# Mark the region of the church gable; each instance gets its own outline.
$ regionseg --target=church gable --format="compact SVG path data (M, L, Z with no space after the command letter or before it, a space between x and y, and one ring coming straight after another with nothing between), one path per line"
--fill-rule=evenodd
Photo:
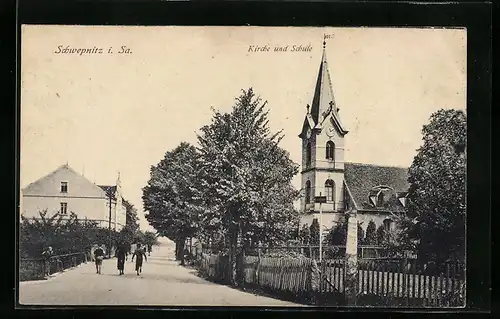
M306 137L306 131L307 133L308 129L313 130L315 126L314 122L311 115L308 113L305 118L303 124L301 133L299 135L300 138L302 138Z
M333 136L333 133L334 134L340 137L344 137L348 132L342 125L338 119L333 112L330 112L329 114L325 116L321 123L319 124L318 125L321 130L326 132L328 136ZM331 128L334 129L335 132L331 131Z
M104 191L86 178L75 171L67 165L64 165L47 175L30 184L22 190L23 195L31 196L35 196L37 195L42 196L89 197L96 197L101 198L105 197Z
M399 212L405 212L406 196L409 185L407 179L408 169L397 167L389 167L365 164L349 163L345 163L345 182L348 187L353 200L356 204L357 210L367 210Z

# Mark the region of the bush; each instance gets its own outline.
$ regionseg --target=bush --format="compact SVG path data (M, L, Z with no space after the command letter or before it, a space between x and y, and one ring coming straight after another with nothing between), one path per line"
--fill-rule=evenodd
M39 213L40 218L33 218L29 219L22 216L22 220L20 226L20 239L19 246L21 258L38 258L48 246L52 247L55 255L67 254L77 252L89 251L92 245L97 244L103 244L109 247L109 229L99 228L95 222L84 220L80 220L75 213L71 213L68 219L57 213L51 217L47 217L46 210ZM119 237L117 232L112 231L111 236L112 243L116 243Z

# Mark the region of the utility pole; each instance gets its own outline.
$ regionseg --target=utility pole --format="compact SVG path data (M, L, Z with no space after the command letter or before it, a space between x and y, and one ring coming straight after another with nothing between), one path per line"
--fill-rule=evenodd
M358 278L357 274L358 270L358 266L357 249L358 245L357 234L357 212L355 208L345 213L346 215L348 226L346 242L345 267L345 289L346 299L349 306L355 306L357 302L358 286Z
M111 207L112 203L111 204L112 196L111 189L108 190L109 204L109 218L108 231L109 241L108 254L108 258L111 258L111 246L112 242L111 235L111 217L112 211Z
M319 225L319 261L321 264L322 260L322 203L326 203L326 196L321 196L321 192L320 195L320 196L315 197L315 202L319 203L319 209L320 213L319 220L320 218Z

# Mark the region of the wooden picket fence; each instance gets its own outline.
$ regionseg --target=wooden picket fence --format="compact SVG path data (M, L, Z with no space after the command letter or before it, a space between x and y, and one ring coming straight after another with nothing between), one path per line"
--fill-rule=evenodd
M243 267L243 283L245 284L257 286L271 290L286 292L291 292L299 294L310 292L311 280L311 266L312 260L307 258L277 258L248 256L244 258Z
M391 307L463 307L465 303L465 277L463 265L446 265L440 273L430 273L418 268L415 261L398 262L378 260L368 262L359 260L358 279L358 306ZM278 294L293 295L300 298L306 296L314 296L315 302L320 304L340 306L344 305L345 289L345 264L344 259L325 260L321 263L317 263L311 258L302 258L245 256L242 263L238 263L242 286L255 287ZM228 260L227 256L202 254L199 266L200 273L211 280L218 282L227 283L227 274Z
M378 260L369 262L361 262L358 271L358 304L363 305L377 306L451 307L465 307L465 285L463 264L445 264L445 271L438 274L428 274L416 268L416 261L395 264ZM327 295L340 296L345 293L344 280L345 282L344 260L326 260L319 264L321 277L320 292Z

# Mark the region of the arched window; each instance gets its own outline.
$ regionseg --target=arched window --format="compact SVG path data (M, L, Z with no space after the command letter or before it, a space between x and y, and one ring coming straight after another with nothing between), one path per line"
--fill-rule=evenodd
M310 167L311 163L311 144L308 142L306 146L306 167Z
M334 181L329 179L325 183L325 190L327 201L332 202L336 201L335 200L335 185Z
M305 190L305 200L306 204L311 202L311 185L310 181L306 181Z
M382 207L384 203L384 195L382 191L380 191L377 196L377 205L378 207Z
M332 141L328 141L326 144L326 159L328 159L334 161L335 159L335 145Z

